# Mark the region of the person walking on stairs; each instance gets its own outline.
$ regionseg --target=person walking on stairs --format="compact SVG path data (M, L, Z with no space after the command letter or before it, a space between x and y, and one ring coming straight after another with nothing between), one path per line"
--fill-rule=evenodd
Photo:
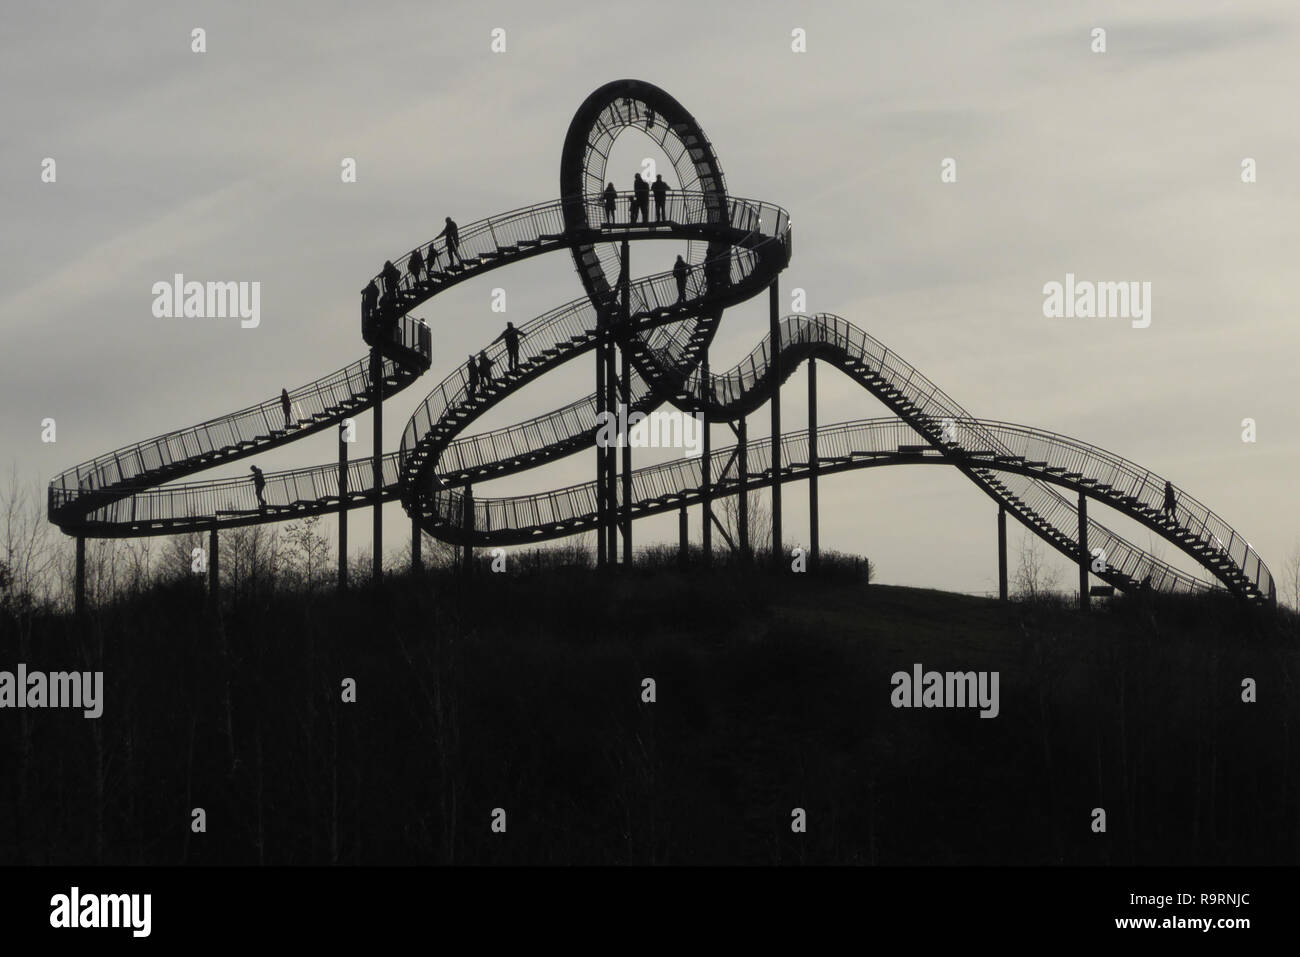
M284 420L284 429L287 430L291 427L291 403L287 390L282 388L280 399Z
M453 259L463 267L464 261L458 250L459 241L458 226L448 215L445 219L445 227L434 239L445 237L445 245L448 257L448 266L453 265Z
M467 367L468 387L467 385L468 397L471 401L474 399L478 390L479 382L479 371L474 357L471 353L468 358Z
M522 333L508 321L506 329L490 344L494 344L499 341L504 341L508 357L508 371L512 372L518 369L519 339L527 333Z
M390 261L385 262L381 275L384 281L385 287L385 294L395 305L397 293L401 278L400 273L396 266Z
M676 259L672 272L676 281L678 296L677 302L680 303L686 300L686 285L689 268L679 253Z
M266 483L262 470L255 466L250 466L250 470L253 474L253 480L256 494L259 504L259 511L263 512L267 509L267 504L264 497L264 491Z

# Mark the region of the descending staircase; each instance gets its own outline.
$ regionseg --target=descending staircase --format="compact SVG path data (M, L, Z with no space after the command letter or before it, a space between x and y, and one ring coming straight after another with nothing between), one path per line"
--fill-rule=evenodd
M1053 486L1084 492L1149 527L1195 558L1228 588L1249 599L1269 599L1274 593L1273 581L1251 546L1209 509L1183 491L1176 491L1184 524L1176 524L1160 513L1165 480L1100 448L1040 430L973 418L922 374L863 331L835 315L789 316L780 322L779 363L770 362L766 341L729 372L708 378L702 388L698 369L675 378L683 385L664 399L714 419L734 419L759 407L777 385L773 369L779 366L783 379L808 357L833 363L892 409L924 444L899 443L891 462L930 451L953 466L1071 560L1079 560L1077 506ZM585 483L563 492L507 500L475 499L474 542L521 542L584 530L595 522L595 489ZM1107 566L1097 576L1123 590L1145 584L1161 590L1198 591L1210 585L1157 559L1090 517L1087 523L1089 549L1100 549ZM554 429L543 444L512 447L508 462L533 462L560 446L570 451L594 445L594 424L585 417L594 402L584 399L573 415L543 417ZM449 482L426 489L423 515L432 533L459 541L464 503ZM490 395L440 415L430 456L494 402ZM701 478L696 472L676 488L650 495L633 494L633 515L648 514L652 505L695 499ZM484 474L492 474L491 463L480 459L475 466ZM528 428L511 427L511 436L529 435ZM471 475L461 467L454 476L466 481ZM792 469L782 480L807 475ZM555 434L565 421L571 432ZM866 450L851 450L850 461ZM513 516L525 516L517 527Z

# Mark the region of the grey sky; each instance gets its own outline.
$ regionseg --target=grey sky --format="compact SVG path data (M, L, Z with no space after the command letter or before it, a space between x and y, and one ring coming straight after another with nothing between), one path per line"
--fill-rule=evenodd
M361 356L358 291L384 260L433 237L449 213L462 223L557 196L560 144L573 111L592 88L628 76L662 85L696 115L716 147L732 193L784 205L795 222L795 257L780 286L806 288L809 310L840 313L912 362L976 415L1035 425L1099 444L1174 479L1246 535L1278 575L1300 528L1293 496L1300 445L1296 395L1300 300L1293 287L1300 149L1291 105L1300 81L1295 3L736 3L720 3L100 3L6 6L0 32L5 230L0 268L0 323L5 341L1 439L23 477L43 479L104 451L215 416L306 383ZM994 504L953 472L899 467L822 480L822 545L871 555L887 581L981 592L995 586ZM570 260L553 254L457 287L416 312L435 328L434 369L386 407L386 446L395 448L409 412L452 367L493 338L506 317L518 323L581 294ZM150 286L178 271L193 279L261 281L262 326L242 331L236 321L154 319ZM1155 306L1148 330L1121 321L1044 319L1042 285L1069 272L1082 279L1151 281ZM591 391L589 360L509 400L480 424L492 428L554 407ZM764 304L729 311L711 358L716 370L743 356L766 330ZM878 402L831 371L819 376L824 423L885 414ZM590 478L591 455L486 486L481 495L536 491ZM268 470L331 461L335 441L326 433L257 460ZM788 537L806 540L806 493L797 485L785 493ZM804 425L803 373L784 392L787 428ZM637 524L641 541L675 537L672 516ZM399 505L388 506L389 546L406 528ZM490 289L507 289L508 315L489 312ZM1240 183L1241 158L1258 160L1259 183ZM359 182L340 183L339 161L356 157ZM58 443L41 444L39 421L57 418ZM206 28L208 53L190 53L190 29ZM939 162L957 159L958 183L940 184ZM1107 29L1108 53L1090 53L1089 31ZM491 28L507 30L508 53L489 52ZM40 161L56 158L58 183L40 183ZM790 52L792 28L807 29L808 53ZM1241 442L1242 418L1258 420L1258 443ZM1147 535L1119 519L1112 526L1144 544ZM353 518L353 541L366 543L369 522ZM246 461L195 479L247 472Z

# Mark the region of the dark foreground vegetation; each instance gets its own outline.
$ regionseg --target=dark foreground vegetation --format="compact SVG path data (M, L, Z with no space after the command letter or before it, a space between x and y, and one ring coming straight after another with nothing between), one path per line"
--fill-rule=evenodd
M1083 617L1065 602L1012 603L867 583L844 564L825 576L677 569L661 567L605 576L582 566L396 578L340 596L328 589L243 588L210 610L200 578L152 586L95 611L81 629L69 615L6 610L0 623L0 669L104 670L104 716L88 721L75 711L0 710L0 863L54 864L575 863L1089 863L1294 863L1300 859L1300 760L1293 735L1300 656L1294 617L1221 598L1116 600ZM989 721L973 710L893 709L890 676L919 662L927 669L1000 671L1000 716ZM1258 681L1258 703L1242 703L1242 679ZM806 809L807 833L791 833L792 808ZM655 679L657 702L642 702L642 679ZM206 833L192 832L192 808L206 811ZM1093 808L1106 809L1106 833L1093 833ZM493 809L505 810L506 833L491 831ZM346 678L356 680L356 703L341 701Z

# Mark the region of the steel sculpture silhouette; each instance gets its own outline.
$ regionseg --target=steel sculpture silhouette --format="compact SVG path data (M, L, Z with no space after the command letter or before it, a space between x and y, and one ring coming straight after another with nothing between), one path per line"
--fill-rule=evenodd
M375 277L364 292L362 333L370 356L288 394L293 415L285 422L280 397L98 457L56 477L49 490L49 518L78 541L78 600L84 592L84 538L210 532L209 575L216 586L218 529L340 511L340 583L346 581L346 511L373 505L376 572L382 552L380 505L398 499L412 519L413 561L418 564L420 531L462 546L467 562L475 547L528 543L596 530L600 563L631 559L632 521L641 517L701 505L704 560L712 556L712 500L765 487L772 489L773 553L781 550L781 484L809 480L813 561L818 553L817 476L894 464L940 464L956 468L998 504L1000 584L1006 594L1005 517L1008 513L1079 565L1081 602L1087 604L1089 575L1124 590L1199 591L1220 585L1248 601L1275 601L1274 579L1247 540L1185 491L1172 486L1178 508L1169 516L1165 478L1095 446L1043 430L973 417L921 373L864 331L835 315L778 315L778 277L792 255L792 229L785 209L728 194L717 155L697 122L672 96L645 81L619 80L594 91L577 111L562 146L560 198L457 227L454 255L434 240L389 259L411 267ZM500 338L482 350L495 373L473 384L463 361L416 407L396 452L380 448L383 403L431 367L432 335L410 312L451 286L529 257L569 250L586 294L522 325L514 362ZM738 441L725 449L705 448L702 456L633 470L630 450L597 446L599 415L620 405L645 414L665 405L730 426ZM352 461L340 439L338 464L266 473L260 490L247 477L175 484L174 480L317 433L369 409L375 413L373 455ZM568 405L506 428L466 435L473 421L508 396L568 361L595 352L596 392ZM608 157L618 135L635 129L667 154L677 181L651 222L629 214L646 202L631 191L609 193ZM720 374L709 370L708 351L725 308L769 292L770 332L742 362ZM489 499L474 494L474 485L595 448L595 481L533 495ZM817 361L837 368L890 408L892 416L818 427L814 368ZM1089 499L1110 506L1172 542L1209 572L1214 581L1183 573L1121 537L1086 513ZM810 364L809 429L782 434L779 426L780 386L803 361ZM631 244L657 240L686 241L685 269L631 278ZM745 418L766 403L771 410L772 439L751 446ZM736 552L750 554L743 494Z

